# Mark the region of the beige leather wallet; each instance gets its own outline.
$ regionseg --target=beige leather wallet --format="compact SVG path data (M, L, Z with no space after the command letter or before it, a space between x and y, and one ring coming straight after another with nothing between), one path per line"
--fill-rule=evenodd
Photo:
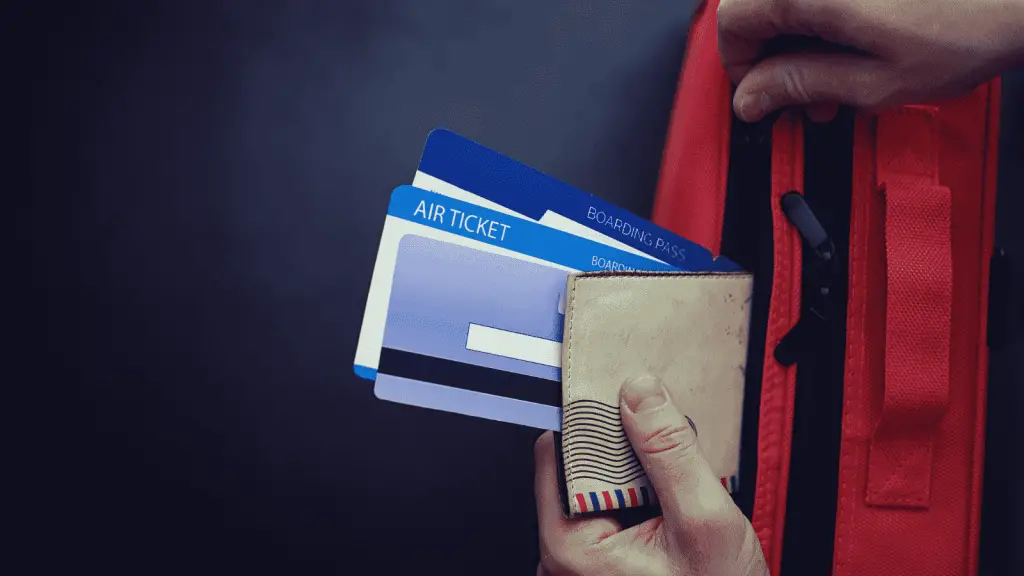
M562 424L559 459L565 482L564 503L568 516L654 504L658 499L631 447L620 422L619 401L620 388L627 379L648 375L660 378L680 411L691 420L706 458L727 489L735 490L738 471L742 408L752 277L746 273L694 273L601 272L572 274L568 279L562 358Z

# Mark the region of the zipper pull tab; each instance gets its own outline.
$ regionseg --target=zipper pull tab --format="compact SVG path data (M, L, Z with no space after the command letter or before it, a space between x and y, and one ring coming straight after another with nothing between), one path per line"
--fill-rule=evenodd
M803 195L794 191L782 196L781 201L783 212L787 218L797 229L800 234L811 247L820 264L826 269L830 266L834 257L835 249L833 242L807 203Z
M781 201L783 213L812 250L805 252L805 258L813 264L808 279L813 289L805 292L803 298L807 305L798 322L777 345L774 351L774 356L779 363L787 367L796 363L808 340L819 338L823 334L829 320L827 314L834 272L835 245L807 203L803 195L794 191L782 196Z

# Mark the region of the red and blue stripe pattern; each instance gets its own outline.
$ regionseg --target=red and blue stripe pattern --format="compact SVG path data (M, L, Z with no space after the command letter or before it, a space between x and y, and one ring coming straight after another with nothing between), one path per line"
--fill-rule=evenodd
M575 501L580 513L586 513L636 507L653 503L652 494L647 487L631 488L625 489L616 489L597 492L575 493ZM738 488L738 476L720 478L721 485L729 492L733 494Z
M738 476L734 476L726 477L720 479L723 486L730 494L735 493L739 487Z
M584 513L636 507L652 503L652 494L647 487L632 488L624 489L616 489L597 492L581 493L575 494L575 499L580 513Z

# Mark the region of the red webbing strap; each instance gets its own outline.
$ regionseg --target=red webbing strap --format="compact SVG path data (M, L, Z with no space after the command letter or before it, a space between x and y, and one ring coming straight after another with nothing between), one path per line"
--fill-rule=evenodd
M949 188L939 185L937 108L928 106L909 106L878 117L876 156L877 177L885 198L885 243L887 278L886 313L885 382L882 414L870 444L866 498L867 505L894 507L927 507L929 503L934 435L949 402L951 309L952 305L951 196Z

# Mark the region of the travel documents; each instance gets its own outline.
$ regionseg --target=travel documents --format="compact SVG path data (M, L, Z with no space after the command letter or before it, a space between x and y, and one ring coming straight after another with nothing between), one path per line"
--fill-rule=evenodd
M378 251L354 362L356 375L373 382L376 396L384 400L544 429L561 429L561 351L568 275L573 272L602 271L737 271L737 265L648 221L451 132L439 129L430 133L413 184L393 190Z

